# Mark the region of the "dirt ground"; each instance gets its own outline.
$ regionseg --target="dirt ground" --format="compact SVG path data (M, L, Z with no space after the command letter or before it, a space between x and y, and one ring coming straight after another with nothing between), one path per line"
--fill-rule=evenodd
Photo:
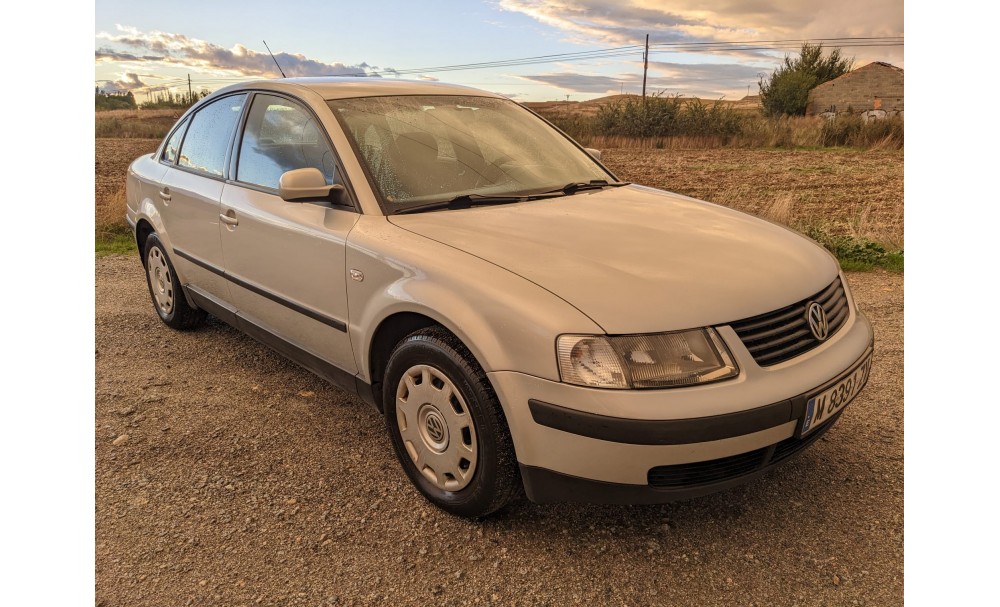
M534 505L523 501L485 522L471 522L446 515L420 498L395 461L381 418L371 407L329 385L217 321L188 334L163 327L152 309L138 257L133 255L96 259L96 603L101 606L260 605L865 605L901 605L903 600L903 276L878 272L849 275L856 297L876 325L876 356L869 385L830 432L801 455L756 482L710 497L661 506Z

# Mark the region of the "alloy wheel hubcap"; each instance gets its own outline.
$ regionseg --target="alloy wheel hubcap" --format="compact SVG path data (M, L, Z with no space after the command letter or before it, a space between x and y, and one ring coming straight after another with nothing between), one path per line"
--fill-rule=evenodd
M407 453L419 472L437 487L447 491L458 491L467 486L473 477L478 458L476 429L466 403L452 381L440 370L428 365L415 365L404 373L397 386L396 397L397 426Z
M157 307L163 315L167 315L171 313L173 305L173 296L171 274L164 255L160 249L154 246L150 251L147 260L147 269L150 286Z

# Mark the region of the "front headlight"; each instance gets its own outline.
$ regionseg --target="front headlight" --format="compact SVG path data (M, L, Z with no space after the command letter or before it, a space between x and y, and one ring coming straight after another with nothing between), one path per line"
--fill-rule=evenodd
M739 371L730 353L713 328L707 328L680 332L642 335L608 336L562 335L556 340L561 381L590 387L623 389L634 388L661 388L694 385L738 376Z

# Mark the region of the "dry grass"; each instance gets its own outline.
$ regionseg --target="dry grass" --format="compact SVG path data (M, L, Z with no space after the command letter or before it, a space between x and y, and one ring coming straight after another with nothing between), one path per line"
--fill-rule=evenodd
M177 120L182 115L184 110L112 110L108 111L95 112L95 137L100 138L113 138L162 139Z
M554 118L545 116L583 145L590 147L610 148L663 149L677 150L684 149L708 149L730 147L749 149L756 148L816 148L824 146L824 119L817 117L789 117L770 119L760 117L743 119L741 132L727 136L710 135L706 136L679 135L666 137L633 137L614 135L610 136L598 134L596 125L584 118L572 117ZM902 142L897 136L887 135L864 147L874 150L897 150L902 148Z
M622 179L688 195L761 216L803 231L811 225L821 225L832 234L847 235L874 241L895 249L902 249L904 242L903 213L903 151L821 150L703 149L672 150L612 148L603 150L603 161Z
M137 157L155 151L159 143L157 139L122 139L96 139L95 147L95 238L99 251L110 252L121 252L131 247L131 231L125 220L125 179L128 166Z
M124 219L126 212L126 194L124 184L108 196L96 201L95 224L95 235L97 240L109 240L121 235L130 233L128 226Z
M793 195L789 192L783 192L775 197L773 202L765 208L761 213L762 218L787 226L792 225L792 210L795 200Z

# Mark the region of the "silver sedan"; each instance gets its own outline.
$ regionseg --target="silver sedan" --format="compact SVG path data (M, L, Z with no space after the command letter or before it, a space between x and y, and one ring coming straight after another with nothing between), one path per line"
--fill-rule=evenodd
M489 515L523 493L536 502L656 503L708 494L753 479L808 446L831 427L868 380L873 346L872 327L853 299L836 260L814 242L785 228L707 202L620 181L602 164L597 150L586 150L532 112L496 94L445 84L364 78L308 78L254 82L225 88L199 102L181 118L155 153L135 160L128 172L127 205L156 313L170 328L193 329L211 313L380 410L403 469L424 497L451 513L473 517Z

